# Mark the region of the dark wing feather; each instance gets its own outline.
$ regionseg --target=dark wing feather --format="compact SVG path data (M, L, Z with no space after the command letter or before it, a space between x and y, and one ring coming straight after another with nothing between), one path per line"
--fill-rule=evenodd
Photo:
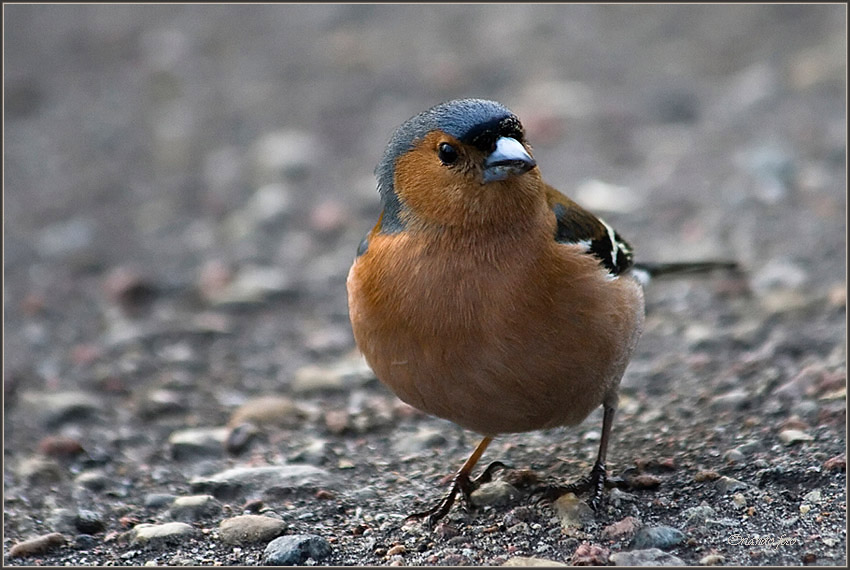
M560 243L573 244L584 244L590 253L599 259L603 266L613 275L619 275L633 266L633 249L616 231L603 221L584 209L551 186L547 186L547 199L550 207L554 213L557 221L555 240Z

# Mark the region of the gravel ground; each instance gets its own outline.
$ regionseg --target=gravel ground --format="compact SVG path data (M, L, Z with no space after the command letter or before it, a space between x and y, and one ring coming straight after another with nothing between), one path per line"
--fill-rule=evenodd
M4 5L4 565L483 565L549 563L599 564L846 565L846 7L842 5L651 6L537 5L126 6ZM608 466L631 486L611 491L601 512L590 514L581 500L536 501L532 492L539 481L575 479L589 470L598 443L601 413L579 427L498 438L483 458L511 464L473 497L477 508L457 508L433 530L403 518L436 499L475 443L475 435L403 405L377 382L356 353L347 318L345 277L357 245L379 214L372 170L392 129L413 114L447 98L476 95L504 102L523 118L545 178L618 227L645 261L734 257L747 268L745 279L727 275L653 282L647 293L647 329L624 381Z

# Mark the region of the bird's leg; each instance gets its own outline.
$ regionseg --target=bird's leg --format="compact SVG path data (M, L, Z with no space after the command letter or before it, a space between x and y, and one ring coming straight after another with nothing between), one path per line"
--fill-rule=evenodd
M620 483L619 481L609 481L605 465L608 445L612 428L616 408L608 404L603 404L603 426L597 458L589 476L583 477L574 483L549 487L545 491L545 498L555 499L561 495L570 492L577 494L587 492L591 493L588 503L595 511L600 506L604 489L608 483L612 487Z
M470 477L470 473L492 440L492 437L484 437L454 477L449 491L440 502L433 507L425 511L409 515L406 519L421 518L426 518L426 525L432 526L449 512L459 491L467 498L475 486L485 477L489 480L492 470L502 465L496 461L490 465L480 477L473 481Z

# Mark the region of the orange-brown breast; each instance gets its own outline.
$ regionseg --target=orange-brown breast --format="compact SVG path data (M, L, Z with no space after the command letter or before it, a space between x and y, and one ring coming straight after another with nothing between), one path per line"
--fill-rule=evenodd
M533 225L537 230L508 235L454 234L450 231L385 234L372 232L367 252L356 260L348 276L349 311L356 342L379 379L410 405L485 435L532 430L579 423L604 400L616 399L616 389L640 334L643 322L643 296L639 284L628 275L612 279L580 246L558 244L552 239L553 220Z

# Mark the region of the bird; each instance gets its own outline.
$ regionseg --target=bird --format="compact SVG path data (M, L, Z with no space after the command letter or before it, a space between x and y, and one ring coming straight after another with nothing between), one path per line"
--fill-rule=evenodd
M382 210L374 227L360 243L346 281L350 322L356 345L379 380L404 402L428 414L445 419L482 436L479 444L454 476L449 492L433 507L407 518L424 518L430 526L448 514L459 492L465 498L502 463L494 461L477 480L470 474L495 436L578 425L601 405L603 418L599 449L590 475L562 488L591 494L589 505L599 507L607 478L605 463L622 378L644 328L644 286L651 277L735 267L735 262L635 263L633 247L607 223L544 181L520 119L502 103L470 97L442 102L408 119L394 131L375 170Z

